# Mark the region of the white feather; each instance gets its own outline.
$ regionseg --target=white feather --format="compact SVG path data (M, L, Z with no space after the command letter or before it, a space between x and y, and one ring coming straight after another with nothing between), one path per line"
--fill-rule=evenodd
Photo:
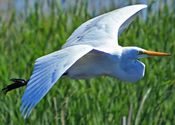
M22 105L20 109L21 112L22 110L22 115L26 114L25 115L25 117L27 117L36 105L46 94L59 78L78 60L83 56L89 52L93 49L91 46L85 45L78 45L76 46L68 47L59 51L55 52L39 58L36 60L33 73L27 85L27 87L21 100L22 101Z
M94 18L84 23L75 30L72 34L67 40L66 43L61 47L64 48L65 48L69 46L79 45L81 44L90 45L94 47L98 50L102 50L101 49L104 45L105 47L109 45L113 46L114 45L118 45L118 38L121 33L132 21L138 12L143 9L147 7L147 5L134 5L130 6L124 7L123 8L112 11Z

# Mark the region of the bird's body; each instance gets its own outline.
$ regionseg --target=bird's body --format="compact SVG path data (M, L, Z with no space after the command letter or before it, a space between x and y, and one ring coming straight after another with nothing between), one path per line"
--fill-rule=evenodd
M22 101L22 105L20 109L22 111L22 115L28 116L32 110L37 104L46 94L61 76L67 76L73 79L87 79L92 78L103 75L113 77L123 81L130 82L135 82L139 80L144 76L145 66L142 62L138 61L139 57L140 58L151 56L170 56L169 54L144 50L144 49L136 47L121 47L118 43L118 38L122 32L132 21L139 11L147 7L146 5L135 5L126 7L101 15L90 20L84 23L73 32L71 36L67 39L66 43L63 45L61 50L55 52L39 58L36 60L33 73L29 80L24 83L28 85L21 100ZM20 81L20 79L11 79L16 83ZM22 80L19 85L24 85ZM8 91L8 88L5 90Z
M101 52L94 50L93 50L81 58L66 71L68 77L72 79L87 79L96 77L104 75L109 75L110 73L110 68L111 68L108 62L109 61L111 63L116 60L112 60L113 56L106 53ZM97 69L99 70L94 70Z
M73 65L66 71L66 76L67 76L72 79L87 79L96 77L101 76L108 76L116 78L123 81L130 82L135 82L141 79L144 75L144 69L145 67L143 63L137 60L133 60L131 63L130 59L126 58L125 54L127 55L129 55L124 52L125 51L127 50L127 47L122 48L121 46L113 47L112 46L108 49L110 49L111 53L106 53L99 51L93 50L81 58Z

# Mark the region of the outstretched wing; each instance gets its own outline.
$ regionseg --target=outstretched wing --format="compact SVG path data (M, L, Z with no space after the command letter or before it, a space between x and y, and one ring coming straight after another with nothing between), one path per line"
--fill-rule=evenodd
M25 115L25 117L27 117L36 105L46 94L50 89L63 74L64 73L79 59L83 56L89 52L93 49L91 46L85 45L76 45L78 46L74 46L63 49L37 59L34 66L34 70L25 90L24 94L21 100L22 101L22 105L20 109L21 112L22 110L22 115L26 114Z
M84 23L75 30L72 34L67 40L66 43L61 47L64 48L70 46L78 45L82 44L86 45L90 45L97 48L97 49L102 46L113 45L111 46L118 44L118 38L121 33L132 21L139 11L147 7L147 5L131 5L133 6L128 6L123 8L112 11L94 18Z

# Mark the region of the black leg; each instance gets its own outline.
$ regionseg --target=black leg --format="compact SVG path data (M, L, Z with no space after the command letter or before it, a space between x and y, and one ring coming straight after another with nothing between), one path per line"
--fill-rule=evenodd
M22 79L18 79L14 78L9 80L15 83L9 85L1 90L1 91L5 92L5 94L9 91L13 90L14 89L19 88L23 86L26 86L29 80Z

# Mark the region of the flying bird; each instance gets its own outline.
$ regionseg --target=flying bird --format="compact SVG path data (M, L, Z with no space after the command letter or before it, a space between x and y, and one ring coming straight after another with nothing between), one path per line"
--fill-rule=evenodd
M170 54L166 53L150 51L137 47L123 47L118 44L118 38L122 32L132 21L139 11L147 7L147 5L132 5L115 10L93 18L79 26L71 35L66 41L61 50L52 53L39 58L35 62L34 66L34 70L29 80L19 79L11 79L14 83L10 85L3 89L3 91L7 92L13 89L23 86L27 85L23 96L21 100L22 104L20 110L25 118L30 114L33 109L46 94L61 76L66 76L72 79L86 79L93 78L99 76L108 76L113 77L122 81L134 83L141 79L144 75L145 69L145 65L141 62L137 60L140 58L154 56L170 56Z

